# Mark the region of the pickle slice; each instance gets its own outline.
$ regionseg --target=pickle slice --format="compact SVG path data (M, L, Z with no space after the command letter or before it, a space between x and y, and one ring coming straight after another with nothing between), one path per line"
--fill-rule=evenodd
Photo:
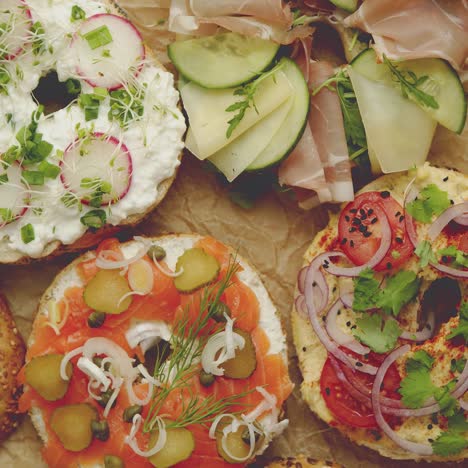
M35 357L25 366L25 377L26 383L32 387L43 399L50 401L55 401L64 397L68 389L70 381L62 379L60 375L60 366L64 355L58 354L49 354ZM71 377L73 370L72 364L68 362L66 368L66 373L69 379Z
M51 427L59 439L65 449L70 451L77 452L84 450L91 444L93 436L91 426L91 422L98 419L98 414L95 408L88 404L75 404L73 405L68 405L57 408L53 411L50 422Z
M249 440L247 426L240 426L236 432L228 433L225 439L225 443L228 450L229 454L224 450L222 442L223 436L223 428L232 421L225 417L218 426L216 434L216 441L218 454L227 462L233 464L241 463L239 460L232 458L232 456L241 459L246 459L250 450L250 445L243 439ZM264 435L256 434L255 448L252 457L254 458L256 450L260 447L264 440ZM254 423L256 427L260 428L257 423ZM242 463L246 463L250 460L246 460Z
M231 359L223 363L220 367L224 369L224 377L236 379L245 379L252 375L256 368L257 364L255 348L250 335L244 331L236 328L235 327L234 332L242 336L245 340L245 344L243 349L236 349L235 356Z
M185 251L178 259L176 267L176 271L180 271L183 267L183 273L175 278L175 285L178 291L184 293L190 293L214 281L219 274L220 266L216 258L206 253L203 249L197 248L192 248Z
M190 457L195 447L195 441L192 433L187 428L175 428L166 430L167 438L166 443L162 449L157 453L149 458L150 463L157 468L165 468L170 467L187 459ZM158 430L152 433L149 444L149 447L154 447L159 435Z
M85 302L88 306L96 311L111 314L118 314L122 313L128 309L132 302L132 297L129 296L122 300L123 296L131 291L126 278L121 275L119 270L100 270L90 281L85 288L83 297Z

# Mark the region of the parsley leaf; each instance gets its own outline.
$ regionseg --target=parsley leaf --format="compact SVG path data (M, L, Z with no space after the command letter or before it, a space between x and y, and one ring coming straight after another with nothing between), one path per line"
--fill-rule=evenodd
M432 263L437 263L437 259L433 251L432 252L432 247L430 242L426 240L420 242L417 246L415 250L415 254L420 258L419 265L423 268Z
M384 321L381 316L377 314L372 315L366 315L363 317L356 320L357 329L354 332L354 336L360 341L368 346L374 351L381 354L385 353L394 348L398 338L402 331L395 320L388 320Z
M450 201L447 192L441 190L434 184L430 184L422 189L417 199L407 205L407 210L410 215L418 221L426 223L431 223L433 215L439 215L450 206Z
M398 391L402 397L402 401L405 406L409 408L419 408L423 406L427 399L433 396L435 388L431 380L430 371L434 361L430 355L424 351L421 350L416 352L412 358L408 359L406 366L407 375L402 380Z
M426 75L419 77L412 71L408 70L401 70L395 65L383 54L383 60L391 72L393 80L399 83L401 88L401 92L404 97L410 99L423 106L435 109L439 109L439 105L434 97L420 88L429 80L429 76Z
M440 435L432 444L434 454L438 455L443 457L458 454L463 450L468 447L468 440L462 435L456 432L452 431L448 431L440 434Z
M394 316L398 316L402 307L411 301L415 297L418 292L420 284L420 280L413 271L402 270L388 279L383 290L378 300L378 306L384 310L388 314L393 313Z
M367 268L360 273L358 277L353 280L354 284L354 291L353 310L358 311L365 311L371 309L376 308L378 299L381 293L379 282L374 277L373 269Z
M452 339L459 336L463 336L466 343L468 340L468 301L464 301L460 306L459 313L459 325L454 329L452 331L447 337L448 340Z

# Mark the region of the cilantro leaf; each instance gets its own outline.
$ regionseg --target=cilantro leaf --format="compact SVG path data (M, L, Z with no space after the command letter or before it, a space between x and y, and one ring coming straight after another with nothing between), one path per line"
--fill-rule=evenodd
M424 350L418 350L413 354L412 358L409 358L406 363L406 368L407 372L416 371L422 367L428 369L426 370L431 370L434 363L434 358Z
M394 316L398 316L402 307L414 299L419 290L420 280L413 271L402 270L388 279L377 301L377 305L389 314L393 313Z
M402 331L395 320L388 320L384 321L377 313L372 315L366 315L363 317L356 320L357 329L354 332L354 336L360 341L368 346L374 351L378 353L385 353L394 348L398 338Z
M456 267L468 268L468 254L464 252L457 249L455 245L451 245L447 247L438 251L439 256L452 257L453 259L453 266Z
M377 301L381 293L379 282L374 277L373 271L369 268L367 268L360 273L359 276L354 279L354 291L353 310L358 311L364 311L375 308L377 305Z
M441 190L434 184L430 184L421 190L418 198L414 201L408 204L407 210L410 215L418 221L426 223L431 223L433 215L439 215L450 206L450 201L447 192Z
M416 248L415 253L420 259L419 263L422 268L426 267L429 263L437 263L437 258L432 250L431 243L426 240L419 243Z
M452 416L451 415L448 419L448 426L450 431L459 432L464 432L468 431L468 422L465 417L464 412L461 408L458 412Z
M402 401L405 406L409 408L421 408L427 400L429 398L433 396L434 390L434 386L431 380L429 371L423 367L410 371L402 380L398 391L402 397Z
M454 329L452 331L447 337L448 340L452 339L459 336L463 336L465 342L468 341L468 301L464 301L460 306L459 313L459 325Z
M435 389L434 393L434 397L439 404L441 409L440 412L445 416L450 417L456 415L457 405L457 401L451 394L455 385L455 381L453 381L442 387Z
M462 435L456 432L452 431L447 431L440 434L440 435L432 444L434 454L444 457L445 456L455 455L459 453L463 450L468 447L468 440Z
M466 364L467 359L462 358L462 359L455 360L457 359L452 359L450 369L452 373L459 372L457 373L462 373L463 370Z

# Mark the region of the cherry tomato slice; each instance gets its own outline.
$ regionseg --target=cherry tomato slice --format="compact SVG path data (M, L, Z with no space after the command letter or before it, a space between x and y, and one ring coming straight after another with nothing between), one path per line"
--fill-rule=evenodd
M328 408L334 416L336 420L340 423L354 427L369 428L376 428L377 424L372 409L355 399L351 396L338 378L331 362L330 358L328 358L322 370L320 383L321 387L321 393L325 401ZM394 363L388 370L383 383L383 395L398 400L400 396L397 392L401 379L398 371ZM370 394L375 376L356 371L348 370L354 373L357 379L368 389ZM365 361L378 366L382 362L385 357L371 352L369 358ZM338 363L344 372L348 371L345 364ZM396 418L387 418L391 426L395 422Z
M357 196L355 200L347 205L341 214L339 222L339 242L342 250L355 265L362 265L366 263L374 256L380 245L381 237L380 221L374 209L377 204L386 213L392 232L392 243L387 254L374 270L379 271L396 268L404 264L415 250L406 232L403 208L386 190L382 192L368 192Z

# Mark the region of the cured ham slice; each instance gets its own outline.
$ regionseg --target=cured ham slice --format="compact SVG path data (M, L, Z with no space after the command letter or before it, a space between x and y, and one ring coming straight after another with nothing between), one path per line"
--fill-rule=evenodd
M354 193L350 165L341 109L338 97L335 92L324 88L315 96L311 97L311 107L308 124L302 138L292 153L279 169L279 178L280 184L309 190L309 197L304 190L298 190L300 205L305 208L314 207L316 198L322 203L327 202L340 202L354 200ZM334 74L333 66L325 62L311 62L309 64L309 82L311 89L316 88ZM305 69L304 64L299 62L301 69Z
M223 0L214 2L210 0L172 0L170 7L168 26L170 31L180 34L195 35L213 35L220 28L246 35L269 39L282 44L290 44L299 38L308 37L311 33L311 28L307 26L299 26L292 29L293 16L289 7L281 0Z
M384 54L394 60L400 59L404 60L435 57L444 59L450 62L454 68L460 70L467 67L468 47L468 3L464 1L434 0L366 0L356 12L343 21L346 26L359 28L373 35L376 50L380 57Z

